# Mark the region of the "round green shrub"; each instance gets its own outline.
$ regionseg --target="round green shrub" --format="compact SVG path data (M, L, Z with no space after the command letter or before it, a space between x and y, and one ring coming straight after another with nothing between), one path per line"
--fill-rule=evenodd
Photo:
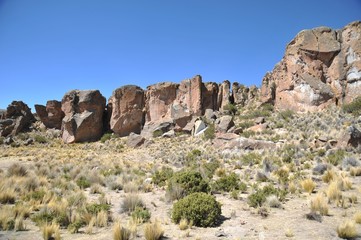
M206 192L206 193L210 191L210 188L208 182L204 180L202 176L199 172L193 171L182 171L174 174L170 181L168 185L167 191L170 196L174 196L176 197L172 197L172 200L181 198L195 192ZM173 192L178 191L181 190L181 194L173 194Z
M187 219L188 222L193 222L194 225L200 227L212 227L216 225L220 218L221 214L221 204L212 196L206 193L196 192L198 193L193 193L180 200L173 205L172 215L172 219L175 223L179 223L181 219Z

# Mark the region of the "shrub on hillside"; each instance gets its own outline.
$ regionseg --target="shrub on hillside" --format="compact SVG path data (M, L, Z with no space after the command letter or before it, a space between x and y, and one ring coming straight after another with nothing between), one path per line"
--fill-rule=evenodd
M152 177L152 182L157 185L160 186L165 186L167 181L173 176L173 170L169 167L165 167L163 166L160 171L156 170Z
M248 196L248 204L252 207L258 207L263 205L263 204L266 200L268 196L273 195L274 195L281 199L284 198L284 197L286 193L285 192L275 188L274 187L272 184L264 186L262 189L258 189L253 193Z
M218 222L220 218L221 214L221 204L212 196L208 194L204 193L193 193L188 196L180 200L173 205L172 215L172 219L175 223L179 223L182 219L186 219L189 222L193 222L194 225L200 227L211 227L215 226Z
M209 192L210 188L208 182L204 180L202 176L199 172L194 171L190 170L192 171L181 171L174 174L170 181L168 185L167 192L172 200L178 199L188 195L195 192ZM174 194L174 190L181 191L179 194Z
M240 180L238 175L234 173L233 173L223 176L215 181L212 187L215 191L224 191L229 192L235 190L240 190Z
M357 116L361 115L361 97L356 97L352 102L348 104L344 104L342 107L343 111L347 113L354 114L352 115Z

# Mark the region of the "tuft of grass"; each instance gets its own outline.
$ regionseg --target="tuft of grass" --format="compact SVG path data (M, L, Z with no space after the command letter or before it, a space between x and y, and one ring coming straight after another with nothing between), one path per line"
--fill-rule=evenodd
M9 188L3 189L4 188L0 189L0 203L3 204L14 204L17 196L15 191L12 189L7 189Z
M353 114L355 116L359 116L361 113L361 97L356 97L352 102L348 104L344 104L342 107L342 110L347 113Z
M337 233L340 238L348 239L357 237L357 231L355 222L350 220L348 220L340 224L337 228Z
M140 195L133 193L129 193L131 194L126 195L122 203L121 208L123 212L128 212L128 213L132 212L138 207L143 207L144 205L143 201L142 200L139 196Z
M269 207L274 208L279 208L281 207L281 203L276 195L271 195L266 198L266 203Z
M179 223L179 229L183 231L184 230L188 229L188 220L186 219L181 219Z
M301 185L304 191L309 193L310 195L313 192L316 186L316 185L312 179L308 178L309 179L306 179L300 182Z
M107 227L108 223L108 217L109 219L108 212L105 210L101 210L96 216L96 226L99 227Z
M340 191L339 185L337 181L332 181L329 185L326 191L327 196L330 201L335 201L339 200L342 196L341 189Z
M94 215L90 220L88 224L85 229L85 233L88 234L93 234L94 226L96 223L96 218Z
M47 223L42 226L41 229L43 237L44 240L51 240L49 239L59 240L61 239L60 234L60 227L58 223L52 222L51 224L47 224Z
M13 176L18 176L23 177L27 175L28 173L28 171L26 167L20 164L16 163L13 164L9 167L7 171L7 175L8 177Z
M324 196L323 194L319 193L311 200L311 211L314 212L318 212L322 215L328 215L328 205L327 200Z
M354 220L357 224L361 224L361 212L359 211L355 213L353 218Z
M159 222L157 220L153 223L149 223L145 225L144 230L144 236L146 240L158 240L162 238L164 234L164 230Z
M113 240L129 240L131 235L131 231L128 229L122 226L121 226L120 222L116 222L114 225L113 230Z
M288 237L294 237L294 233L292 229L288 228L285 230L285 236Z
M24 222L24 217L25 216L21 215L19 216L15 219L14 228L15 231L24 231L26 230L26 226Z
M353 176L361 176L361 167L351 167L350 170L350 175Z
M336 179L337 175L335 171L331 169L329 170L327 170L322 177L322 180L326 183L330 183L331 181Z
M289 183L288 188L289 192L292 194L296 193L297 189L297 186L293 181Z

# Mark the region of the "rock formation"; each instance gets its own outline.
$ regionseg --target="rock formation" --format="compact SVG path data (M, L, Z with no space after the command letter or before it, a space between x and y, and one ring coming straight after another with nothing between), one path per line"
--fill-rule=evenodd
M12 103L8 105L6 112L3 113L0 122L0 136L14 136L20 132L27 129L35 119L30 109L26 104L21 101L13 101Z
M325 27L319 27L314 29L301 31L288 45L283 59L276 65L272 72L266 74L262 81L261 96L262 103L272 103L277 107L283 109L290 109L298 111L316 110L321 109L332 104L348 103L357 96L360 96L361 88L361 22L354 22L349 24L340 30L335 30Z
M110 128L112 131L120 136L128 136L131 132L139 134L141 130L144 123L144 116L143 112L144 104L144 91L139 87L132 85L128 85L117 89L114 91L108 102L108 107L111 113L110 122Z
M103 115L104 113L106 100L105 99L98 90L90 90L84 91L74 90L65 94L62 100L62 110L65 114L62 123L62 138L65 143L84 142L97 140L102 136L103 132Z
M50 100L49 102L48 100L46 106L40 105L35 105L35 110L41 121L47 128L52 128L61 129L62 121L63 117L65 116L64 113L61 108L61 102L54 100Z

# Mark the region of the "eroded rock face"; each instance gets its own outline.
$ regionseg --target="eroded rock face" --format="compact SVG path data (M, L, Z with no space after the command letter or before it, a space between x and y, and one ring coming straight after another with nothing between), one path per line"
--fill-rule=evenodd
M40 105L35 105L35 110L41 121L47 128L52 128L61 129L62 121L62 120L65 115L61 108L61 102L54 100L50 100L49 102L48 100L46 106Z
M83 142L94 141L98 140L102 136L103 130L103 117L105 106L105 99L98 90L88 90L84 91L74 90L65 94L62 100L62 111L64 112L65 116L62 121L62 138L65 143Z
M353 22L346 26L340 30L334 30L324 27L301 31L288 45L283 59L276 65L272 72L266 74L262 81L261 98L262 102L267 103L272 103L277 107L283 109L290 109L298 111L313 111L318 110L333 104L348 103L356 97L361 95L361 22Z
M243 107L255 100L256 98L259 94L259 89L255 86L247 87L243 85L238 83L239 82L234 82L232 85L232 93L233 99L235 104Z
M2 115L2 119L0 121L0 136L14 136L20 132L26 130L31 124L31 123L35 121L35 119L30 109L24 102L20 101L13 101L12 103L8 105L6 112L5 111Z
M132 85L128 85L117 89L114 91L108 102L108 107L111 112L110 125L110 129L115 133L121 136L128 136L131 132L139 134L141 130L144 123L144 118L143 109L145 105L144 98L144 91L140 87Z
M226 110L226 106L230 104L232 102L230 101L231 99L230 82L227 80L226 80L221 84L219 85L218 100L218 110L220 111L224 111Z

